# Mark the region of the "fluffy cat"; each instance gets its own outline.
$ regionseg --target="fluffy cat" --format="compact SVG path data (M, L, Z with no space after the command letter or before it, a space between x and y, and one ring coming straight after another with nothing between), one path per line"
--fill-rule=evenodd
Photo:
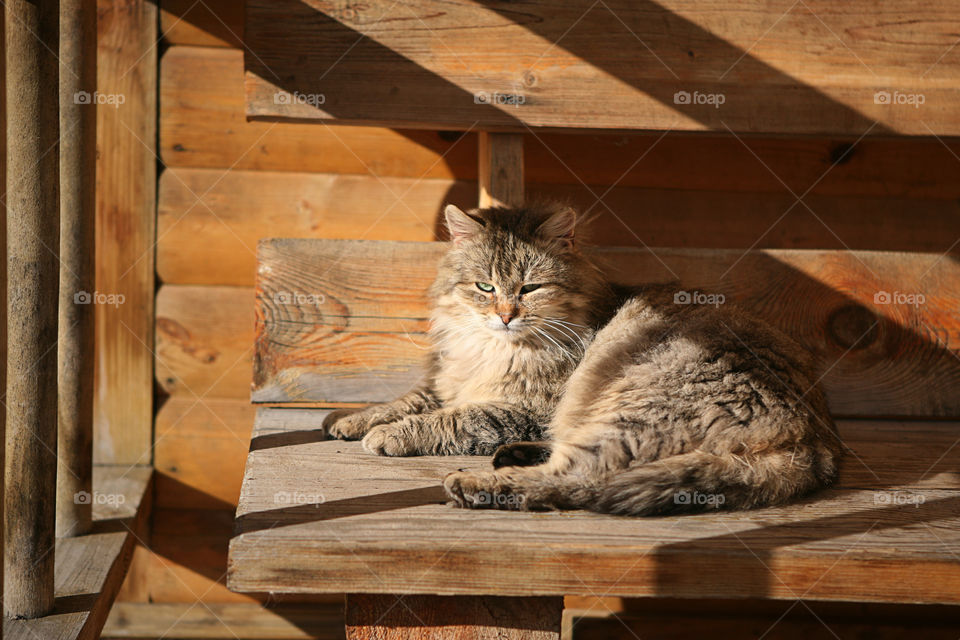
M475 508L544 509L586 509L606 513L644 515L718 508L745 508L783 503L833 482L842 452L811 357L801 347L772 328L731 308L674 304L673 292L659 286L640 289L620 298L574 243L575 212L552 204L515 210L495 208L466 213L449 206L445 213L453 241L432 291L431 368L425 386L396 401L351 414L332 414L326 423L333 436L363 438L367 450L388 455L491 453L495 452L493 472L453 472L443 484L456 505ZM517 442L545 437L549 443Z
M522 210L490 209L470 215L451 205L445 211L452 242L430 292L432 304L428 373L423 385L393 402L369 407L357 413L333 412L323 424L333 437L363 440L363 446L370 452L386 455L492 454L500 444L541 439L566 382L580 358L583 336L604 316L603 304L612 298L600 272L572 247L574 212L555 205Z

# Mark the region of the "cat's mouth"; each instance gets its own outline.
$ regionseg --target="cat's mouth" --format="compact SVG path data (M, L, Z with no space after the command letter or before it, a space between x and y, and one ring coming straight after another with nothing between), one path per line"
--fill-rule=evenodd
M526 333L529 327L528 323L521 320L515 320L505 325L499 318L495 318L488 321L486 326L492 332L500 336L508 338L516 338Z

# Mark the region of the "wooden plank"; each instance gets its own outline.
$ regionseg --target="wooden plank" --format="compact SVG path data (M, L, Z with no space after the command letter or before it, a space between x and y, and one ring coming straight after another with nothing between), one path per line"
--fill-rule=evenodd
M476 173L476 139L442 135L435 132L410 132L362 127L338 127L334 130L305 124L276 126L271 123L248 122L244 114L242 78L242 52L228 49L175 46L162 55L160 71L160 154L166 166L277 170L365 174L416 177L451 177L458 167L468 167L467 171Z
M846 416L960 416L959 399L954 391L960 381L960 362L955 353L960 340L960 318L953 302L960 294L960 262L932 254L773 250L758 251L600 248L594 254L611 279L626 284L679 282L678 291L716 293L786 332L820 359L826 372L823 382L833 413ZM337 240L277 240L261 241L253 396L255 402L313 401L372 402L394 398L419 380L427 327L426 292L436 273L432 268L445 250L444 244ZM923 295L922 304L906 305L902 295Z
M227 548L234 529L235 507L228 505L215 509L208 504L205 508L188 508L158 509L154 512L152 528L148 539L144 536L145 546L138 546L118 601L197 604L234 603L336 604L342 608L343 595L279 596L265 593L241 594L228 591L225 584L227 568ZM158 497L163 495L158 482Z
M58 536L81 535L89 532L92 525L91 505L74 500L75 493L92 491L93 437L93 403L96 353L95 349L94 305L78 303L88 301L75 296L95 291L96 150L96 106L80 97L97 95L97 14L88 6L85 11L81 0L60 0L59 94L60 116L59 162L60 174L60 273L58 363L58 467L56 528Z
M166 169L159 184L157 270L162 282L176 284L253 286L255 277L255 246L265 236L429 240L443 237L442 207L449 202L467 209L475 204L476 182L288 172L223 171L207 169ZM577 232L591 244L612 245L743 249L756 243L758 248L803 249L844 249L945 252L960 234L960 207L955 200L808 195L803 206L781 187L779 193L659 189L616 186L603 196L604 204L597 204L595 197L607 191L607 187L537 183L525 187L533 196L560 199L587 213L591 221ZM951 183L960 184L960 162L950 159L939 164L957 167L958 175Z
M804 603L794 606L782 602L784 616L770 615L763 616L744 613L742 603L727 601L732 610L726 615L705 616L701 614L669 615L659 614L614 616L580 615L575 611L565 611L565 624L569 620L571 635L565 636L577 640L633 640L650 637L666 640L681 640L692 637L737 638L763 638L771 640L804 640L811 637L868 638L879 640L896 640L909 636L928 638L932 640L956 640L956 620L928 620L926 610L930 607L917 607L910 618L889 620L880 615L843 618L828 617L816 612L818 603ZM689 610L696 610L698 603L688 603Z
M238 399L205 398L201 403L190 397L179 395L168 399L159 410L156 420L155 466L157 470L157 508L206 509L227 509L235 507L239 496L245 459L256 409L249 402L248 398Z
M467 640L559 640L563 601L562 597L510 598L491 596L407 596L350 594L346 601L346 637L350 640L444 640L452 638Z
M14 107L8 112L6 132L7 170L6 181L8 294L7 299L8 358L4 408L7 414L5 461L4 613L9 616L32 618L48 614L53 608L55 519L57 461L57 368L56 364L58 265L50 247L59 247L58 171L57 154L47 153L56 146L59 136L58 112L57 57L49 52L56 50L58 38L58 3L50 0L34 2L12 0L5 4L6 103Z
M782 2L749 9L739 3L678 0L660 3L611 0L600 8L586 0L574 0L542 6L495 8L471 3L451 5L430 0L404 3L372 2L346 9L320 0L252 0L247 3L245 42L247 113L255 117L333 120L381 125L522 130L526 127L741 131L755 133L828 134L894 133L954 135L960 131L959 91L949 84L960 75L960 56L948 50L958 21L948 5L913 0L882 11L868 0L837 4L820 1L798 7Z
M164 286L158 291L156 303L157 312L156 379L166 394L196 400L208 397L248 398L253 354L253 331L254 299L250 288L186 286Z
M189 0L164 0L160 5L160 30L165 42L172 45L186 45L242 48L243 28L243 2L239 0L206 0L200 3Z
M102 638L110 640L163 637L196 640L206 639L281 640L338 640L344 638L343 603L325 605L280 605L267 607L256 604L224 603L209 603L204 606L185 603L132 603L118 602L113 608L105 626Z
M7 363L7 230L7 209L5 204L6 192L6 78L5 65L6 58L5 54L0 56L0 129L3 133L0 137L0 181L4 191L2 211L2 221L0 221L0 361ZM0 412L0 496L5 496L5 458L6 436L6 410ZM0 497L0 547L5 548L5 522L4 511L5 497ZM5 10L0 12L0 50L5 51ZM4 577L3 562L0 560L0 600L4 597ZM6 366L0 366L0 388L6 390ZM3 638L2 624L0 624L0 640Z
M479 147L478 181L479 185L479 206L484 208L495 206L522 206L524 202L524 177L523 136L519 134L486 132L481 130L478 141Z
M957 604L960 599L960 561L952 550L960 541L957 463L956 422L840 421L841 435L858 457L850 457L837 486L790 506L684 517L622 518L577 512L523 513L490 511L465 513L447 506L440 483L449 470L488 468L488 458L452 457L383 458L362 453L358 442L305 440L304 426L316 423L304 410L268 409L258 419L238 513L238 535L231 540L228 584L233 590L318 593L340 590L370 593L494 595L577 595L765 598L897 602ZM888 447L897 444L911 449L893 457ZM901 463L916 457L919 464L903 470Z
M611 184L659 189L756 192L786 194L785 186L798 195L810 190L810 195L850 195L957 200L960 196L960 139L866 138L857 142L857 137L743 138L717 134L652 136L593 133L589 136L541 133L524 135L527 183L592 184L597 197ZM368 127L337 126L334 130L301 124L246 122L242 97L242 52L175 46L161 60L161 150L166 166L254 169L288 171L375 174L379 176L451 178L477 180L477 136L469 133L459 142L447 135L421 131L393 131Z
M3 623L6 640L94 640L98 638L129 564L135 540L134 532L142 530L150 510L149 500L152 490L152 469L145 467L94 467L93 493L88 495L93 507L94 528L91 534L58 539L55 552L55 605L52 613L44 617L24 620L5 618Z
M113 100L97 109L98 162L97 223L97 291L123 304L96 304L97 346L94 462L122 464L151 463L153 355L153 325L156 164L156 4L145 0L98 0L98 90L102 100Z
M235 510L206 509L158 509L154 515L152 528L147 545L136 547L130 571L117 600L156 603L251 603L265 600L262 596L232 593L224 586L227 567L227 546L232 533Z
M468 207L475 205L475 184L441 179L424 179L288 172L223 171L206 169L168 169L161 176L159 186L157 272L162 281L169 283L252 285L256 276L255 253L258 240L268 234L281 234L286 236L418 240L433 240L443 235L440 214L445 203L452 202Z

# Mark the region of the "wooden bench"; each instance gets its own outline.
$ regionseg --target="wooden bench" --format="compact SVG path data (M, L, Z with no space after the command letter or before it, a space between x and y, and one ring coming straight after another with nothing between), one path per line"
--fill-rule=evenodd
M686 290L720 293L785 330L830 364L823 381L849 452L837 486L789 507L696 516L632 519L577 513L468 512L447 507L440 480L452 470L487 468L488 458L452 457L383 458L364 453L357 442L325 441L320 426L327 410L297 407L305 401L323 406L384 401L400 394L418 380L427 320L425 291L444 246L440 243L279 239L260 242L254 400L292 405L259 409L230 551L228 585L237 592L348 593L348 625L355 637L366 637L366 626L405 629L415 637L425 627L458 624L558 632L563 595L803 598L829 600L960 604L960 446L960 423L883 416L935 416L957 412L960 359L939 340L956 340L960 266L955 260L915 254L796 251L596 250L598 258L620 282L680 280ZM874 304L877 291L915 292L922 282L927 302L922 306ZM448 602L435 596L462 596Z
M229 555L228 586L235 591L295 594L347 593L347 637L558 637L564 595L607 596L808 599L841 601L960 604L960 422L960 356L960 262L942 255L872 252L602 248L594 251L611 279L624 284L675 282L679 290L719 293L783 329L824 360L824 385L849 453L837 486L788 507L681 517L629 519L582 513L465 512L446 506L440 480L452 470L486 468L489 459L460 457L386 459L363 453L357 442L325 441L319 427L329 409L393 399L420 379L427 324L426 291L445 245L432 243L275 239L259 244L253 401L266 405L257 414ZM897 10L912 19L907 23L876 14L874 4L859 1L831 7L830 21L857 45L855 53L810 7L750 7L724 1L699 14L697 3L564 0L544 5L507 3L371 2L344 5L316 0L246 0L246 109L250 118L479 131L479 204L518 204L524 197L522 136L549 130L680 130L779 135L835 135L853 147L863 135L956 135L960 130L956 82L960 65L949 55L932 65L926 55L949 11L915 0ZM902 104L891 94L923 97L929 109ZM832 46L810 49L812 34Z

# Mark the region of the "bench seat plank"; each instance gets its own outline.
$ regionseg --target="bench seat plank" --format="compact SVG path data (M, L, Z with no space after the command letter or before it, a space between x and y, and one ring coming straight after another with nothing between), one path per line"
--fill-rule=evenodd
M317 428L326 412L314 409L262 408L258 413L237 514L237 534L230 544L228 586L239 592L331 593L335 592L462 595L570 595L809 598L827 600L960 603L960 446L960 424L953 422L842 421L840 430L852 452L836 487L790 506L750 511L661 518L620 518L580 512L538 513L466 512L446 506L440 480L451 470L487 468L488 457L384 458L366 454L357 442L321 441Z

